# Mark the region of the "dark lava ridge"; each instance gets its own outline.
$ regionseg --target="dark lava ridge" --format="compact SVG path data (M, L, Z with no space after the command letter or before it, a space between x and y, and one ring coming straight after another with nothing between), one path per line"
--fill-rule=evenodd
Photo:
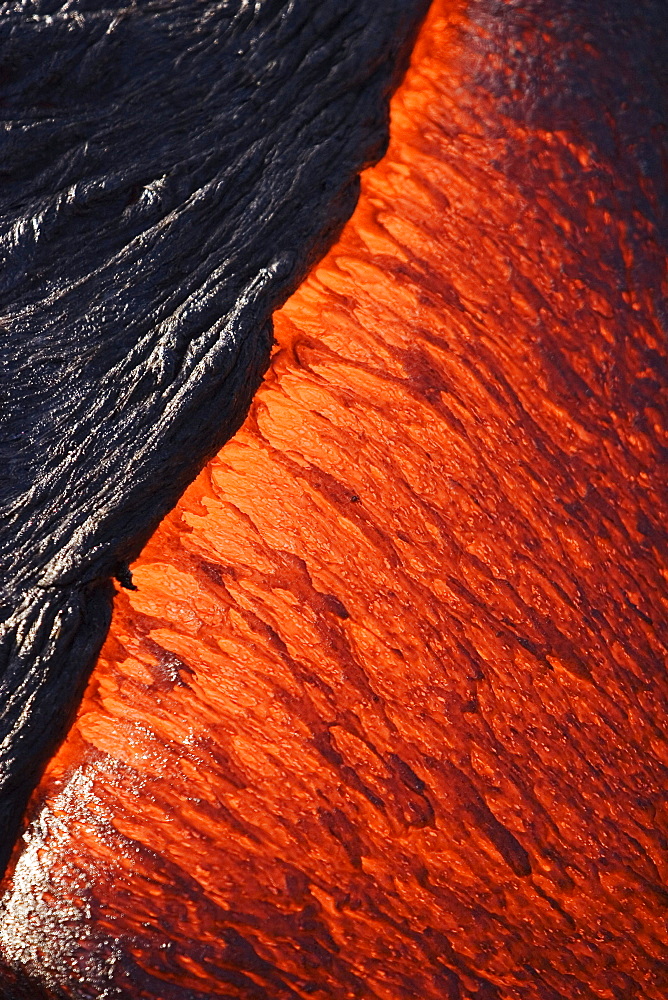
M0 4L1 241L2 409L0 416L0 558L3 589L0 604L0 869L7 863L28 797L46 762L67 729L109 624L115 577L128 584L127 565L205 463L239 427L269 362L272 316L334 240L357 202L360 170L382 157L388 139L388 98L401 76L428 0L231 0L133 4L39 1Z

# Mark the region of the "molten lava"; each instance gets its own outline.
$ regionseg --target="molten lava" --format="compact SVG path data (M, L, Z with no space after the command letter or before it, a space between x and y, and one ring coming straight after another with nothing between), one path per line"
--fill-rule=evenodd
M652 90L640 75L642 32L617 42L602 12L585 31L539 12L553 5L466 4L436 1L393 109L389 155L365 175L359 208L340 241L276 318L275 359L245 426L195 481L132 568L137 591L118 594L112 629L76 723L33 800L30 829L6 891L0 936L7 964L65 997L416 1000L661 1000L668 995L668 846L666 702L667 493L660 473L666 454L665 224Z

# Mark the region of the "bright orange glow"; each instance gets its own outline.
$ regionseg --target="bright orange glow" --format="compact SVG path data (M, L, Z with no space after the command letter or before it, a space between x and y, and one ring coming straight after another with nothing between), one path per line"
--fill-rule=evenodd
M666 929L658 914L668 898L665 703L666 605L665 508L656 474L667 435L656 370L665 362L665 339L655 318L662 258L650 221L625 214L623 193L643 181L570 130L544 131L511 114L489 81L506 78L507 42L445 0L437 0L423 32L408 78L392 104L392 144L385 161L365 175L360 205L338 244L276 318L278 350L244 428L199 477L151 541L133 571L138 592L118 594L113 627L70 738L52 763L32 806L37 824L20 858L0 934L9 956L76 997L109 981L124 988L123 997L358 998L365 1000L617 1000L668 996Z

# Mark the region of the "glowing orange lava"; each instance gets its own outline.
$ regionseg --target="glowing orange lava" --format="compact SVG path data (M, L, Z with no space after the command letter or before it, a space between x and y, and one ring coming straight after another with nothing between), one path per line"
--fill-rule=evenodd
M668 994L666 925L668 850L666 702L666 500L659 469L666 453L666 338L656 317L666 264L651 218L652 180L638 174L630 148L605 151L583 130L521 111L522 61L540 45L548 58L560 41L552 23L530 22L512 37L476 6L437 0L422 34L409 75L392 104L392 147L383 162L364 176L360 205L338 244L276 318L278 349L244 428L206 468L159 530L132 571L138 591L118 594L112 630L75 725L32 802L32 826L7 891L0 933L8 961L68 997L416 1000L663 1000Z

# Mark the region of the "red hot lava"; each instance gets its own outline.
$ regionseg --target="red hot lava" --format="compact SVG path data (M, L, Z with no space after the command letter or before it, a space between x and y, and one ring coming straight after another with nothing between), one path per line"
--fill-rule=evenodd
M554 4L453 3L437 0L423 32L408 76L392 105L392 147L383 162L364 176L361 204L337 245L277 317L274 364L241 433L212 461L150 542L133 571L137 592L119 594L111 633L74 728L34 798L28 835L6 888L1 934L7 964L65 997L416 1000L662 1000L668 995L667 884L666 593L666 415L665 246L658 225L662 177L642 136L662 142L646 90L628 110L614 94L633 94L642 35L636 19L610 53L605 15L545 14Z

